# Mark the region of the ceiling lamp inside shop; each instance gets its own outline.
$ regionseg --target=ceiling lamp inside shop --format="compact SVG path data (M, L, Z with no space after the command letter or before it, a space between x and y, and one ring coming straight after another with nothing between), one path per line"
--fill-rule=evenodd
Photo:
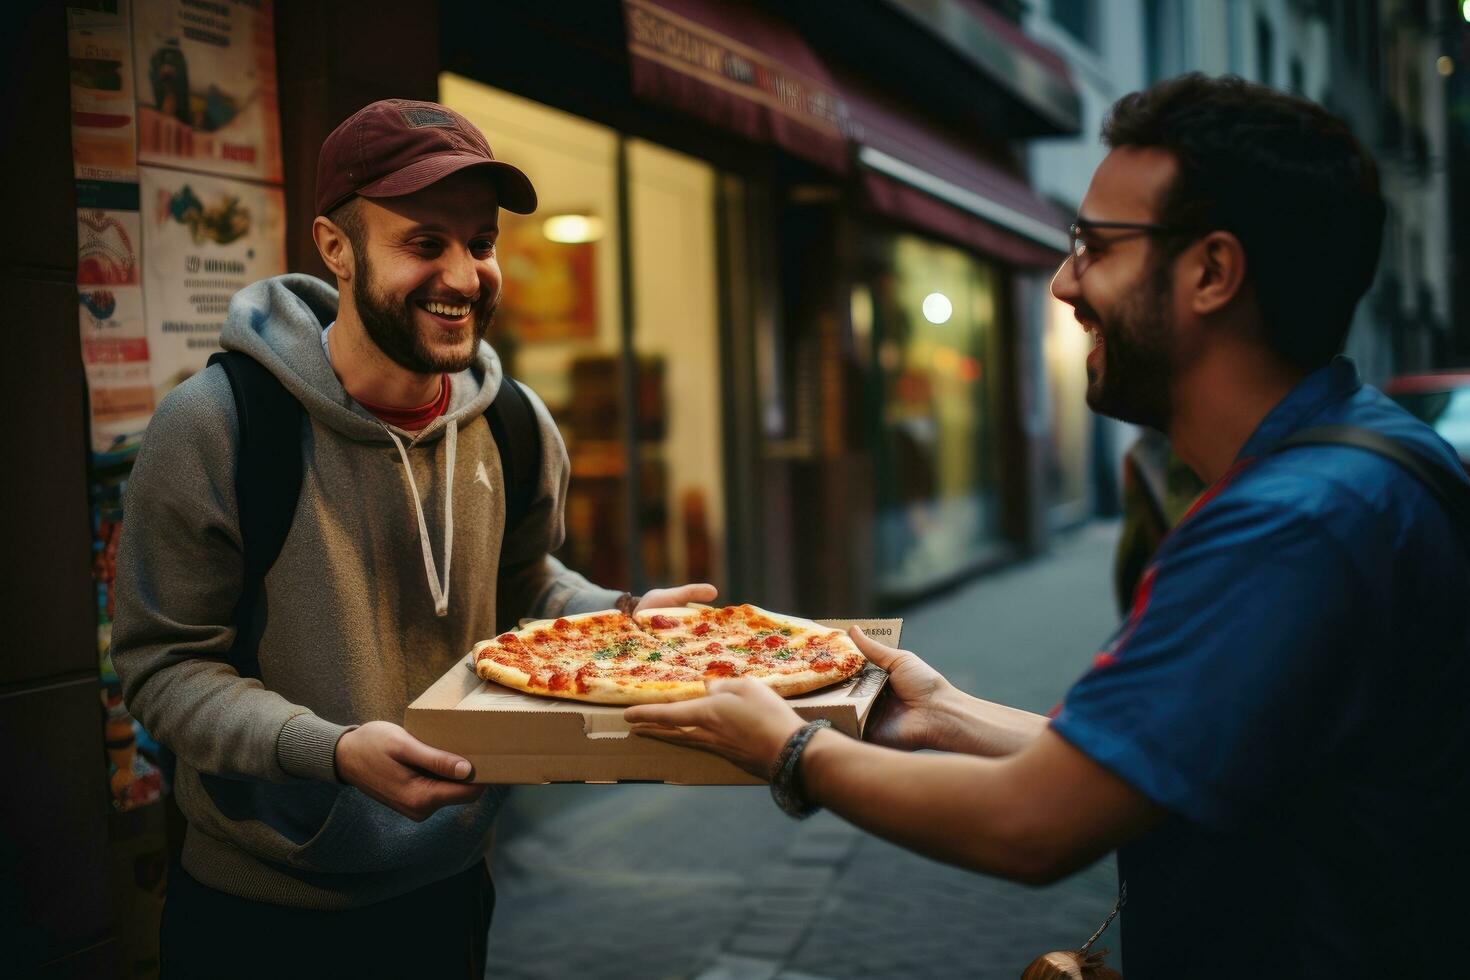
M943 293L935 292L925 296L922 305L922 310L926 319L933 324L944 324L952 317L953 309L951 301Z
M582 214L569 213L550 216L543 221L542 230L544 235L549 241L565 244L579 244L599 240L603 234L603 223L600 218Z

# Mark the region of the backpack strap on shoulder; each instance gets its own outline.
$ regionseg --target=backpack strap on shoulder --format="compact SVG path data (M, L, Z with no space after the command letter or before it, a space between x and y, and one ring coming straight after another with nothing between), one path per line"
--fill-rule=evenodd
M1304 429L1292 434L1276 446L1273 452L1306 445L1342 445L1369 451L1393 461L1417 479L1440 504L1466 547L1470 550L1470 488L1452 472L1393 438L1363 427L1348 425L1325 425Z
M518 383L508 376L502 376L499 391L484 413L501 458L506 504L505 535L509 535L526 517L538 486L541 467L541 443L539 427L530 398Z
M294 518L303 477L301 424L305 413L300 403L268 369L242 351L221 351L209 357L209 365L220 364L229 379L236 407L239 435L235 474L235 487L244 557L244 577L242 591L234 613L236 635L228 660L242 677L259 677L258 645L264 622L256 622L256 611L266 574L278 558Z

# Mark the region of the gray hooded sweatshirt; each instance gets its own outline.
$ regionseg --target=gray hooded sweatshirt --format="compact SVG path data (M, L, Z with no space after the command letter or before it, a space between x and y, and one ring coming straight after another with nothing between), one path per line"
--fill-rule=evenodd
M503 790L492 786L477 803L445 808L418 824L336 780L335 743L352 726L379 719L401 723L406 706L496 628L497 590L513 615L550 616L610 607L619 593L596 588L548 555L561 544L569 464L563 441L543 404L533 396L542 444L540 485L525 522L502 542L505 509L499 454L483 414L502 380L499 360L483 342L471 368L452 376L449 410L416 435L390 429L349 398L322 349L322 332L336 318L337 291L308 275L286 275L254 284L235 295L221 338L222 347L247 353L267 367L306 408L299 446L305 464L299 504L281 554L263 581L260 680L242 678L224 660L234 638L233 609L242 589L244 564L234 485L238 425L229 381L218 365L200 372L165 397L152 419L128 485L117 566L112 655L130 712L179 758L174 789L188 825L182 864L201 883L248 899L318 909L340 909L382 900L457 873L483 857Z

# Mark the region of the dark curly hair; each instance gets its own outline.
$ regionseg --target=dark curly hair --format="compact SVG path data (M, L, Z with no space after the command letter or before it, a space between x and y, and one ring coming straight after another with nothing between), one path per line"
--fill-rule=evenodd
M1155 221L1199 235L1216 229L1232 232L1244 246L1248 280L1254 285L1268 343L1285 360L1306 371L1323 365L1343 349L1356 304L1372 282L1380 254L1385 213L1376 164L1345 123L1315 103L1231 76L1216 78L1192 72L1118 99L1102 127L1102 140L1109 147L1156 147L1169 151L1178 162L1178 175L1165 195ZM1176 256L1193 239L1181 236L1161 241L1164 257Z

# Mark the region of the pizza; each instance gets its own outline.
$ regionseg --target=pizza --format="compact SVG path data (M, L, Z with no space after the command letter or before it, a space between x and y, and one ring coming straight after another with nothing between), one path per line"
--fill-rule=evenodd
M606 704L664 703L706 695L708 680L750 676L787 698L822 688L855 676L867 663L847 634L808 620L772 613L747 604L722 608L692 607L646 610L631 616L615 611L594 612L538 622L476 644L471 656L478 677L526 693Z

